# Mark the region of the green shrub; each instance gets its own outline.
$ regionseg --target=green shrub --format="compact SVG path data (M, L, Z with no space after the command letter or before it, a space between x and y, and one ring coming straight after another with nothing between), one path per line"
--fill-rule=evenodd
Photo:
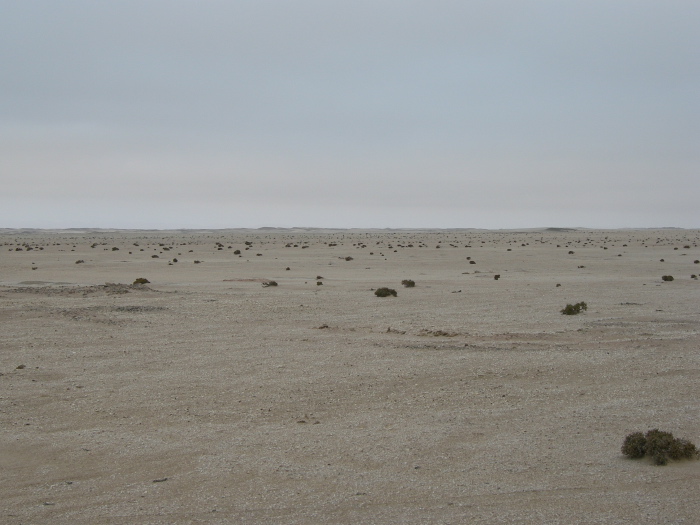
M672 433L659 430L660 429L653 429L648 431L645 435L640 432L636 432L626 436L621 449L622 453L632 459L637 459L649 455L656 465L666 465L669 460L697 459L700 455L699 451L694 444L687 440L683 439L675 438Z
M568 303L565 308L560 311L564 315L576 315L583 311L587 310L587 304L584 302L580 302L573 305Z
M662 276L662 278L663 281L667 281L669 282L674 280L673 276L669 275L666 275Z
M133 283L134 285L143 284L147 284L151 282L148 279L144 278L137 278Z
M404 280L402 280L401 283L404 287L410 288L411 287L415 287L415 281L406 279Z
M397 297L397 294L396 290L385 287L381 287L383 288L380 288L375 291L375 295L378 297L385 297L392 296Z
M626 436L621 449L622 453L632 459L636 459L644 457L646 450L646 438L642 432L635 432Z

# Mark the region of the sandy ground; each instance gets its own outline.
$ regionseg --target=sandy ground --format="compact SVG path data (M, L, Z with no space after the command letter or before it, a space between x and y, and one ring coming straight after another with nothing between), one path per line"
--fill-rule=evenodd
M322 523L700 523L700 461L676 462L663 467L624 458L619 449L626 434L658 427L700 444L700 282L690 277L700 273L700 230L367 231L283 230L210 231L0 231L0 522L9 524ZM590 308L576 317L559 314L565 304L585 301ZM377 298L372 289L395 287L398 297ZM147 286L130 286L139 276L151 281ZM415 279L414 289L400 286L403 279Z

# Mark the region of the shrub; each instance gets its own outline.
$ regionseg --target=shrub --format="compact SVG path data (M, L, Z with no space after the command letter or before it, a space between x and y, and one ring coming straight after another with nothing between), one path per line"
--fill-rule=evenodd
M238 255L242 254L240 253L242 252L238 249L234 250L233 254Z
M144 278L137 278L133 283L134 285L143 284L147 284L151 282L148 279Z
M350 256L346 256L348 257L345 257L345 261L352 261L353 259L354 258Z
M79 260L78 260L74 263L77 264L83 264L85 261L81 259Z
M644 457L646 450L646 438L642 432L635 432L626 436L621 449L622 453L632 459L636 459Z
M396 290L385 287L381 287L383 288L380 288L375 291L375 295L378 297L385 297L392 296L397 297L397 294Z
M645 435L640 432L636 432L628 435L624 441L621 450L623 454L633 459L637 459L647 456L651 457L656 465L666 465L669 460L696 459L700 456L699 452L695 445L689 441L684 439L675 438L672 433L659 430L660 429L653 429L648 431Z
M415 282L416 281L404 279L406 280L402 280L401 283L404 287L410 288L411 287L415 287Z
M501 274L495 274L494 276L494 280L499 280L501 276L499 275Z
M272 280L273 281L267 281L262 283L262 285L263 287L278 286L278 284L277 282Z
M662 278L663 281L667 281L669 282L674 280L673 276L669 275L666 275L662 276Z
M576 315L583 311L587 310L587 304L584 302L580 302L573 305L568 303L565 308L561 310L561 313L565 315Z

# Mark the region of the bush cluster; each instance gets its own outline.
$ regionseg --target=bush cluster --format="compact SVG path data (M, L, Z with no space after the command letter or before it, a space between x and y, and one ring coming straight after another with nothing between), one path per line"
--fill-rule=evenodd
M560 312L564 315L576 315L583 311L587 310L587 304L584 302L580 302L573 305L568 303Z
M380 288L375 291L375 295L378 297L386 297L390 296L397 297L397 293L396 290L385 287L381 287L383 288Z
M669 460L696 459L699 457L699 451L693 443L684 439L675 438L672 433L659 430L659 429L648 430L646 435L641 432L635 432L626 436L621 449L622 453L632 459L637 459L646 456L650 456L656 465L666 465Z

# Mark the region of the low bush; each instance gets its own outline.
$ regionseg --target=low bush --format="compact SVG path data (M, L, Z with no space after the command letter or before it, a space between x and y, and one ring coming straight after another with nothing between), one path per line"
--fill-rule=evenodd
M378 297L386 297L390 296L397 297L397 293L396 290L385 287L381 287L383 288L380 288L375 291L375 295Z
M404 280L402 280L401 283L404 287L410 288L411 287L415 287L415 281L406 279Z
M268 287L273 286L273 287L278 286L278 283L276 281L272 280L271 281L267 281L262 283L263 288L264 287Z
M666 465L669 460L697 459L700 457L700 453L693 443L684 439L675 438L672 433L659 430L660 429L653 429L644 434L641 432L635 432L626 436L621 449L622 453L632 459L638 459L649 455L656 465Z
M560 310L563 315L576 315L583 311L587 310L587 304L584 302L580 302L573 305L571 304L567 304L564 309Z
M667 281L669 282L674 280L673 276L669 275L666 275L662 276L662 278L663 281Z
M134 285L143 284L147 284L151 282L148 279L144 278L137 278L133 283Z

